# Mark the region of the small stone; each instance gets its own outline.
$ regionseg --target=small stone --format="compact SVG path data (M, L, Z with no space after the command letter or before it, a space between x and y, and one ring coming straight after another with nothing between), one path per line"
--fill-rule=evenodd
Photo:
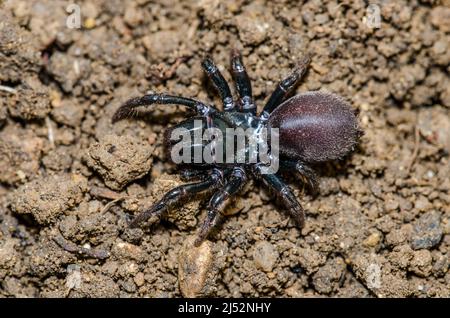
M51 90L49 93L49 97L51 105L55 108L61 106L62 98L60 92L56 90Z
M127 259L140 262L144 260L145 258L145 253L140 246L132 244L118 240L117 243L112 246L111 253L118 258L123 259Z
M255 263L256 267L266 272L271 272L279 256L278 252L274 246L270 243L266 241L259 241L254 248L253 255L253 259Z
M94 19L98 17L100 13L100 9L101 10L99 5L92 2L86 2L88 3L83 3L82 11L84 16L87 18L92 18Z
M133 293L136 292L136 286L134 282L131 278L129 278L120 284L123 289L127 292L129 293Z
M137 286L140 287L144 285L145 281L145 277L143 273L141 272L139 272L139 274L138 272L134 278L134 281Z
M6 124L7 114L7 109L5 105L4 107L5 102L4 100L0 102L0 128L1 128Z
M268 271L267 276L269 279L274 279L276 276L277 275L273 272L269 272Z
M96 25L96 20L93 18L89 18L85 19L85 20L83 24L83 27L87 29L93 29Z
M215 290L214 283L218 271L214 261L213 244L209 241L202 242L200 246L196 247L194 244L196 237L190 237L185 243L179 253L178 259L179 263L178 271L178 275L180 290L183 296L188 298L203 297L211 294Z
M428 199L427 198L423 196L419 196L419 197L415 202L415 208L420 211L426 211L432 208L432 206Z
M385 209L387 212L391 212L397 210L399 207L399 201L395 199L397 198L391 197L389 197L385 202Z
M236 17L236 24L239 34L239 36L242 42L247 45L257 45L264 41L267 38L270 25L265 19L259 18L249 14L244 13Z
M381 237L380 233L379 232L375 232L370 235L369 236L363 243L363 245L370 247L374 247L377 246L380 241Z
M442 222L443 226L443 233L446 234L450 234L450 219L448 218L444 218Z
M441 215L437 212L430 212L423 215L417 220L414 222L414 226L413 231L411 238L411 247L416 250L419 249L427 249L432 247L438 244L442 237L443 232L440 226L440 221Z

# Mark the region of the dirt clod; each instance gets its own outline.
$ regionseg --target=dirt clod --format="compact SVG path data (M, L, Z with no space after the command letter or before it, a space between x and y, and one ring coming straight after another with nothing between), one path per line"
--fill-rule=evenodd
M82 106L77 105L70 101L63 101L60 106L53 109L52 115L56 122L73 127L79 127L81 123L84 114L84 110Z
M430 275L432 268L432 257L430 251L426 250L420 250L414 252L413 257L411 261L410 268L411 271L418 275L422 277L426 277Z
M153 149L152 145L128 135L124 136L106 135L100 142L94 143L89 148L84 158L87 164L102 176L107 186L114 190L120 190L130 182L140 178L149 172L152 164L152 156Z
M47 225L56 221L59 216L66 211L74 207L83 200L83 195L87 190L87 179L80 175L73 175L70 176L66 175L58 176L58 175L37 179L23 185L16 190L13 196L11 207L12 211L19 214L32 214L35 220L42 225Z
M339 257L328 260L325 265L318 270L313 276L313 282L315 289L319 292L324 294L328 294L335 290L339 289L339 283L344 273L346 265L342 258Z

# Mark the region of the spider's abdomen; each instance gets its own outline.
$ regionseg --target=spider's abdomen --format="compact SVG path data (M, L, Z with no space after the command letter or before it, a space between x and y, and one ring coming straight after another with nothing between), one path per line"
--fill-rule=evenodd
M272 112L268 120L268 126L271 127L279 128L279 133L280 153L288 157L302 160L306 162L321 162L341 158L354 148L361 133L354 113L349 104L336 94L318 91L304 93L294 96L287 100Z

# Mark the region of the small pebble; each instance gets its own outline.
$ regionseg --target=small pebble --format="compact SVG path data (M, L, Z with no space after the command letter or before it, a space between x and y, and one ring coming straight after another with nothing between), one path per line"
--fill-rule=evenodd
M428 199L426 197L422 196L420 196L415 202L415 208L420 211L426 211L432 208L432 206Z
M134 278L134 281L137 286L140 287L144 285L145 281L145 277L143 273L141 272L139 272L139 274L138 272Z
M247 45L255 45L259 44L264 41L267 37L270 26L268 22L260 17L256 17L250 14L245 13L236 17L236 23L239 34L241 41Z
M253 259L257 268L259 268L266 272L271 272L279 256L278 252L272 244L266 241L259 241L255 246L253 253Z
M196 237L190 237L185 243L179 253L178 260L179 264L178 271L178 277L180 289L183 296L188 298L203 297L211 294L214 289L215 281L215 277L217 273L217 268L214 263L213 243L209 241L204 241L199 247L195 247L194 244Z
M83 27L84 25L84 28L88 29L92 29L96 26L96 22L95 19L91 18L87 18L84 22Z
M432 247L438 244L442 237L443 232L440 226L440 214L437 212L430 212L423 215L417 220L415 221L411 238L411 247L416 250L419 249L427 249Z
M380 241L381 237L379 233L377 232L370 234L369 236L363 243L363 245L370 247L374 247L377 246Z

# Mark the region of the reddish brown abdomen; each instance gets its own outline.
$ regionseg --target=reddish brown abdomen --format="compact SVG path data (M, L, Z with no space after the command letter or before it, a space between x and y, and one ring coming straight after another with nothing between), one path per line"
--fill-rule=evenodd
M288 157L296 159L300 159L306 162L321 162L341 158L354 148L361 133L359 129L356 117L349 104L336 94L325 92L315 91L317 92L309 92L297 95L287 100L281 105L273 111L268 120L268 128L272 127L279 128L279 133L280 153Z

